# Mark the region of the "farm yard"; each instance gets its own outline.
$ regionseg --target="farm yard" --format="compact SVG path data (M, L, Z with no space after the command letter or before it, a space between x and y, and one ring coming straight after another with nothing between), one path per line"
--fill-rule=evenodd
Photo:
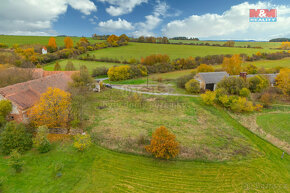
M111 40L120 37L111 35L107 40L72 37L73 47L64 42L64 37L55 37L57 49L46 54L34 53L30 50L17 50L11 47L15 44L27 46L35 44L48 47L49 37L19 36L0 36L0 43L8 44L9 48L0 52L0 60L4 63L0 67L0 78L7 79L7 74L12 75L18 69L23 70L23 77L7 80L8 87L0 88L0 188L0 192L10 193L23 192L183 192L289 192L290 176L290 124L289 91L287 85L290 62L287 50L277 50L281 44L276 42L236 42L235 46L259 46L263 49L226 47L162 44L127 42L126 38L121 41ZM12 115L2 116L7 112L2 103L2 95L17 104L29 104L28 117L32 121L25 125L25 132L30 133L17 138L12 136L20 135L21 126L13 126ZM178 155L167 158L148 150L154 142L157 132L163 125L166 130L163 136L171 136L170 140L162 145L167 148L165 152L173 152L174 144L178 144ZM202 89L195 76L201 73L216 74L226 71L229 75L218 82L216 90ZM29 148L15 156L14 151L7 153L1 147L7 144L12 145L1 141L7 139L6 135L17 142L26 137L31 141ZM271 88L269 78L262 76L261 69L269 74L274 74L277 81ZM256 76L241 78L241 72L255 69ZM214 63L206 57L213 55L231 55L218 58L219 63ZM43 74L39 79L32 76L30 68ZM244 61L239 54L248 54L253 61ZM93 75L95 69L106 69L105 74ZM193 43L223 43L212 41L193 41ZM37 102L34 104L26 98L26 93ZM72 64L76 72L66 72ZM270 53L276 53L277 58L272 59ZM17 85L19 82L23 85L20 90ZM15 88L11 97L10 88ZM109 78L99 82L98 78ZM44 146L36 140L43 140ZM22 97L13 97L19 93ZM49 125L45 129L43 122ZM176 43L180 40L169 40ZM185 61L179 58L190 58ZM39 92L46 87L47 91ZM233 69L227 69L231 64ZM51 84L57 87L49 88ZM116 88L130 88L124 90ZM51 111L53 105L57 106ZM18 165L22 170L17 170Z

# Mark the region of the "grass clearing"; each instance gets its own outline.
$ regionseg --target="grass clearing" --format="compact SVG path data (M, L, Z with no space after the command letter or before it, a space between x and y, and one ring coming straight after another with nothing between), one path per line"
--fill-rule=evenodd
M225 47L203 46L179 45L162 44L140 43L136 43L130 42L129 45L115 48L110 48L93 51L90 52L90 55L95 55L96 58L100 58L105 57L123 60L127 58L127 60L132 58L139 59L142 57L145 57L152 54L165 54L169 55L171 59L181 58L185 58L190 56L194 57L199 56L213 55L228 54L242 54L242 53L250 55L257 53L258 51L263 52L277 52L277 50L268 50L270 49L264 50L259 49L239 48Z
M47 45L50 37L48 36L22 36L4 35L0 35L0 43L2 43L6 44L10 47L11 47L15 44L22 45L27 45L34 44ZM57 46L64 46L64 38L66 37L55 37ZM103 42L103 40L95 40L90 37L87 37L90 43L94 43ZM71 37L74 43L74 45L78 42L81 37Z
M79 69L81 65L86 65L89 71L90 72L94 71L92 70L98 67L105 67L109 68L113 66L117 66L121 64L114 63L100 62L93 61L89 61L79 60L71 59L72 62L76 68L77 69ZM48 71L52 71L54 70L54 66L56 62L57 61L50 63L44 66L43 69ZM65 70L65 67L69 59L64 59L66 60L58 60L58 61L60 65L62 70Z
M249 62L244 63L243 66L247 65L248 64L253 64L257 66L258 67L270 68L281 67L285 67L290 68L290 58L282 58L284 59L276 60L261 60L257 61Z
M250 156L259 155L255 146L248 141L245 137L232 127L223 121L221 117L203 109L202 106L198 105L195 98L189 98L146 96L142 96L128 92L113 90L109 90L95 94L90 97L87 114L91 115L90 120L91 124L90 129L96 137L97 143L107 148L121 151L146 154L143 146L147 144L154 130L163 125L173 132L177 136L177 140L182 144L182 148L180 156L181 159L187 159L219 161L227 160L240 159Z

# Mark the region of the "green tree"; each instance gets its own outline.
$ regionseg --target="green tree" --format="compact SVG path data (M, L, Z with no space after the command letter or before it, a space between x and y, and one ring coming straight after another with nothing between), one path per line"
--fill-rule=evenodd
M227 92L229 94L239 95L240 91L242 88L246 88L248 87L246 83L243 78L237 77L226 77L220 81L217 85L217 88L224 88Z
M2 153L6 154L6 155L12 152L12 150L16 150L15 149L19 152L23 152L30 149L32 146L32 137L26 130L25 126L22 124L18 124L14 122L8 122L5 127L3 132L0 135L0 146Z
M51 146L50 147L50 143L47 138L49 131L47 126L41 126L39 127L38 127L36 136L35 137L33 141L34 147L41 153L45 153L49 151Z
M88 71L87 67L84 65L83 64L80 68L80 72L78 73L74 73L72 76L73 81L71 85L73 87L85 87L89 84L93 82L93 80Z
M247 81L248 82L250 91L254 93L259 92L260 92L264 89L265 89L270 86L270 83L267 77L262 75L256 75L256 76L248 78Z
M9 162L8 160L8 165L12 167L15 171L16 173L20 173L22 170L23 164L24 166L24 160L23 162L21 154L17 151L17 150L13 150L10 155Z

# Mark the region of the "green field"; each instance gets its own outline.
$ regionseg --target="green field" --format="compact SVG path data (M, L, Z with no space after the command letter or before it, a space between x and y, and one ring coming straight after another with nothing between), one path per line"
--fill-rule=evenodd
M199 56L213 55L228 54L242 54L242 53L250 55L257 53L258 51L269 52L275 52L278 50L260 49L234 48L226 47L202 46L180 45L161 44L139 43L129 43L129 45L115 48L110 48L93 51L89 53L97 58L107 57L110 58L116 58L121 60L126 59L132 59L130 58L140 59L141 57L145 57L152 54L165 54L169 55L171 59L181 58L185 58L190 56L194 57Z
M43 45L47 45L50 37L46 36L16 36L0 35L0 43L4 43L10 46L11 48L14 44L23 45L38 44ZM57 46L64 46L64 38L66 37L55 37ZM94 40L90 37L86 38L92 43L102 42L104 40ZM80 37L71 37L74 43L74 45L79 41Z
M242 42L236 41L235 44L235 46L246 46L250 45L252 47L272 48L279 48L281 44L281 42ZM214 44L218 44L222 45L227 41L203 41L185 40L170 40L170 43L196 43L194 44L199 43L197 44L204 43L209 43L210 45Z
M72 62L76 68L76 69L80 69L78 68L82 65L88 66L87 67L90 72L97 67L105 67L109 68L113 66L117 66L121 64L113 63L102 62L88 61L79 60L71 59ZM48 64L43 67L43 69L49 71L53 71L54 67L54 66L56 62L51 62L53 63ZM60 60L58 61L60 65L62 70L65 70L65 67L67 63L69 60L67 59L63 60Z
M271 114L266 114L258 116L257 117L257 123L265 132L270 134L290 144L290 113L269 113Z
M258 67L270 68L281 67L285 67L290 68L290 58L284 58L280 60L261 60L257 61L249 62L244 63L243 65L252 64L256 65Z
M45 154L40 154L34 150L30 151L24 155L25 164L22 173L16 175L7 165L8 158L0 157L0 177L4 177L2 191L6 193L31 192L52 192L59 193L75 192L79 193L110 192L225 192L289 192L290 174L290 158L287 153L281 160L282 151L272 145L254 134L228 115L224 110L205 106L200 103L198 99L193 99L193 103L203 108L203 111L219 118L218 122L222 122L235 129L234 133L239 133L245 137L254 146L262 153L248 159L218 162L188 161L167 161L157 160L151 157L128 154L111 151L95 145L83 153L79 152L72 148L72 143L55 144L52 151ZM56 163L63 163L62 176L57 178L53 172ZM96 118L100 115L96 113Z

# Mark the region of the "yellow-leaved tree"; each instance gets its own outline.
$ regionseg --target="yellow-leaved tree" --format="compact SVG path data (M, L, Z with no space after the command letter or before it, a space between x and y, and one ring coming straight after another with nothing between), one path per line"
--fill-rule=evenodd
M290 42L282 42L281 46L279 47L282 49L290 49Z
M107 42L112 43L110 44L116 43L119 39L119 37L113 34L114 35L110 35L107 39Z
M40 126L45 125L50 128L66 127L68 123L69 119L69 115L71 102L71 97L70 93L64 91L58 88L50 88L52 87L48 88L46 92L41 95L40 101L36 104L28 111L28 115L32 124L37 127Z
M277 87L281 89L285 95L290 95L290 69L288 68L285 68L281 69L279 74L277 75L276 79L276 83Z
M242 68L242 66L241 68L242 60L239 54L237 54L233 55L231 58L225 57L224 57L222 65L222 68L231 75L237 75L241 72Z
M66 37L64 40L65 46L68 50L69 49L73 47L73 41L70 37Z

